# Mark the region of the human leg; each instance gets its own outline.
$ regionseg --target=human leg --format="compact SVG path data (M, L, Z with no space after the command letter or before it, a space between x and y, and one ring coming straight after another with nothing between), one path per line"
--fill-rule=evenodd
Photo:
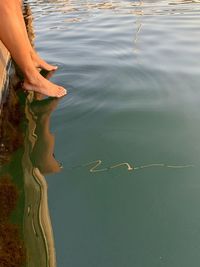
M18 5L15 0L10 0L8 1L0 1L0 18L1 16L0 25L0 39L4 44L10 52L12 57L22 71L24 75L24 89L28 90L32 90L46 95L56 97L60 97L66 94L66 90L64 88L54 84L42 77L36 69L33 62L31 57L29 48L27 45L27 41L24 35L24 32L21 26L21 22L18 16Z
M22 1L20 0L14 0L16 3L17 11L17 15L19 19L21 26L22 29L24 33L24 36L27 42L27 46L29 47L31 57L35 66L35 67L47 70L48 71L56 70L57 68L57 66L54 66L49 64L42 59L36 52L31 45L29 40L27 32L26 27L22 13Z

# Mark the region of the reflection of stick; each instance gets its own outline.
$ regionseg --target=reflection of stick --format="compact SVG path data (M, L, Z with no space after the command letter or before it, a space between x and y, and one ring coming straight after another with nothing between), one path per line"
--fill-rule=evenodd
M134 170L134 167L132 167L128 164L130 163L119 163L121 164L117 164L110 167L110 169L116 168L121 166L125 166L123 165L127 166L127 170L130 171Z
M194 167L194 165L190 164L192 165L184 165L180 166L182 165L178 166L174 165L169 165L165 167L170 168L185 168Z
M189 165L167 165L163 163L156 163L144 165L133 167L129 163L125 162L114 165L111 166L106 168L98 169L96 168L99 167L102 163L102 161L101 160L97 160L88 163L84 165L81 165L84 167L91 166L89 165L96 164L91 168L88 170L92 173L97 172L101 172L108 171L111 169L117 168L119 167L126 166L128 171L138 170L140 169L156 167L161 167L177 169L188 168L193 167L195 166L191 164Z
M90 172L96 172L109 171L107 170L112 169L123 166L127 166L127 170L130 171L134 170L134 168L129 165L131 164L127 163L121 163L114 165L111 166L111 167L100 169L97 170L96 168L102 164L102 161L100 160L96 160L98 161L91 162L83 166L88 166L95 163L95 164L90 170Z
M157 163L159 164L154 163L156 164L150 164L137 167L137 169L149 168L152 167L164 167L165 165L161 163L162 164Z
M106 171L109 169L107 168L96 170L96 169L100 164L101 166L102 161L100 160L96 160L96 161L88 163L88 164L84 165L84 166L88 166L92 164L96 163L90 170L90 172L97 172Z

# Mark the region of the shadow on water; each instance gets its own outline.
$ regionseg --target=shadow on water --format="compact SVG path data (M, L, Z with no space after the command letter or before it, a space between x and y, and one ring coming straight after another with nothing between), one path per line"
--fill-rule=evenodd
M61 169L60 163L57 162L54 156L54 137L50 132L50 116L52 112L56 107L58 103L58 99L44 99L40 94L34 95L31 93L27 95L21 90L19 81L14 77L9 89L9 94L6 101L3 105L0 120L0 188L0 259L1 267L44 266L56 266L53 236L50 219L48 211L47 196L47 188L46 181L43 175L48 173L59 172Z

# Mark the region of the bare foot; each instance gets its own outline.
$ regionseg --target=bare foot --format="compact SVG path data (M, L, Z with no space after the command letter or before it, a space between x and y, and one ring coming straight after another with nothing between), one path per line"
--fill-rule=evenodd
M48 71L52 71L57 70L58 67L53 65L49 64L40 57L36 52L37 51L32 50L31 53L31 57L33 61L36 68L40 68Z
M34 96L35 100L41 100L45 98L46 97L42 94L37 92L34 92ZM46 75L44 75L40 72L41 75L45 78L49 80L52 76L54 72L55 71L51 71L44 74Z
M62 87L55 84L49 81L42 76L38 73L36 73L38 74L31 77L28 78L30 79L25 78L23 85L23 87L25 90L37 92L47 96L54 97L61 97L67 94L67 90Z

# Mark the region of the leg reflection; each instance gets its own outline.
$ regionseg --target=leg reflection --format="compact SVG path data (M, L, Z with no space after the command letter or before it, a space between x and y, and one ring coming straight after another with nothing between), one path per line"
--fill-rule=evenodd
M54 111L58 104L58 99L45 99L40 101L38 100L31 102L31 109L36 118L36 127L35 132L37 139L33 148L31 155L31 159L34 167L38 168L42 174L45 174L58 172L61 170L61 166L59 162L55 159L54 154L55 139L54 135L50 131L50 114Z

